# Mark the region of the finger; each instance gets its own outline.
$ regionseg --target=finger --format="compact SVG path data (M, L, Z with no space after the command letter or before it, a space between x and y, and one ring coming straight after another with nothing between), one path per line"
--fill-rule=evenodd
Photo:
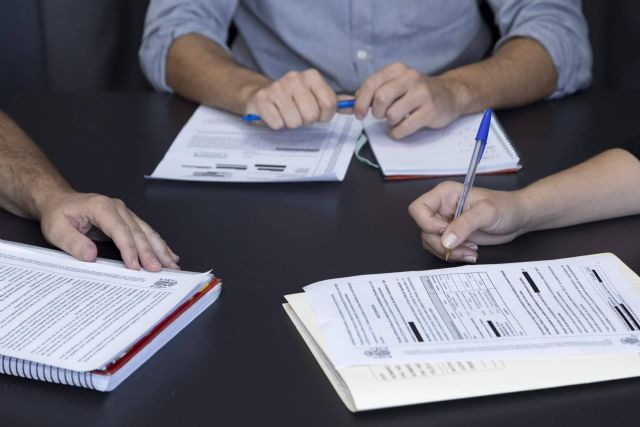
M138 224L147 237L156 255L165 268L179 269L176 260L176 256L170 249L166 243L156 231L147 223L138 217L135 213L131 212L132 217Z
M462 185L455 182L444 182L439 184L430 191L424 194L409 205L409 213L423 231L430 233L442 234L450 223L445 218L453 217L458 197L462 190Z
M280 114L279 110L273 102L269 101L262 102L258 102L257 106L261 120L265 124L270 128L276 130L281 130L284 126L284 120Z
M308 87L312 93L316 100L316 103L319 108L319 116L318 121L323 122L328 122L335 114L337 110L337 103L338 99L335 93L325 80L317 70L308 70L304 74Z
M461 244L461 245L469 249L476 251L478 250L478 245L470 241L466 241Z
M408 87L402 79L393 79L384 84L375 91L371 108L371 112L373 116L379 119L385 118L389 107L395 102L407 94Z
M303 123L303 119L298 109L298 108L291 95L287 93L282 93L274 97L274 102L283 120L286 127L291 129L300 127Z
M477 259L477 249L475 250L462 245L450 251L443 247L439 236L423 233L422 238L423 247L433 254L442 259L451 262L462 262L475 263ZM447 256L447 252L449 252L448 259Z
M127 224L134 241L140 262L143 268L148 271L159 271L162 269L162 265L155 253L149 240L137 221L134 219L133 215L123 204L117 207L118 212Z
M450 223L442 238L442 243L445 248L450 249L454 249L462 242L466 241L472 233L487 227L491 225L495 219L495 211L488 203L481 203L471 207L468 211L464 212Z
M422 101L419 96L416 95L415 91L408 91L405 95L398 99L391 105L388 107L385 115L387 122L390 127L396 127L401 121L405 119L422 105Z
M399 72L397 64L393 64L384 68L366 79L356 94L356 102L354 108L357 120L363 120L366 116L372 103L375 92L384 84L395 77Z
M419 108L411 113L395 126L391 128L389 133L392 138L397 139L401 139L416 132L418 130L425 126L427 119L427 112L425 108Z
M43 223L42 230L44 237L52 244L80 260L90 262L95 261L97 254L97 247L92 241L64 219L53 221L50 225Z
M119 250L126 267L135 270L139 270L140 266L136 244L130 230L128 225L115 208L112 200L106 198L99 202L92 202L89 206L89 218L91 223L102 230L108 236L109 236Z
M267 88L262 88L255 93L250 101L248 108L245 114L256 114L260 116L261 120L251 122L254 124L265 124L269 127L276 130L280 129L284 126L284 122L279 112L272 99L274 95L274 90L272 86Z
M317 122L320 117L320 108L316 99L310 88L299 78L292 78L289 87L294 102L302 118L303 125L309 125Z
M174 253L174 252L170 247L169 250L172 256L173 261L177 264L180 261L181 257Z

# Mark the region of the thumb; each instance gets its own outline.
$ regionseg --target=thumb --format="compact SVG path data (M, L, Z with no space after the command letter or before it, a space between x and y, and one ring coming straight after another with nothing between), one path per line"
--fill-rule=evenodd
M443 234L442 239L442 244L446 249L450 250L455 248L459 245L467 240L471 234L488 226L494 221L494 209L485 203L481 203L464 212L450 223Z
M95 261L97 254L97 248L94 242L65 220L59 220L52 223L42 222L42 232L47 241L73 256L77 259L83 261Z

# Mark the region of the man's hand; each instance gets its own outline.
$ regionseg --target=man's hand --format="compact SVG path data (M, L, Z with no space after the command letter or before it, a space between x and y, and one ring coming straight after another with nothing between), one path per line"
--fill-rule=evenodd
M51 243L67 252L78 259L85 261L95 261L97 254L97 246L86 236L95 234L94 227L113 240L120 252L125 265L130 269L139 270L141 266L147 271L159 271L164 267L178 269L179 258L150 226L128 209L122 201L97 194L86 194L69 191L65 191L54 196L48 197L46 202L40 209L41 228L44 236Z
M441 77L429 77L412 68L400 63L395 63L385 67L365 80L356 95L355 113L357 118L361 120L365 118L370 108L374 117L381 119L386 119L390 127L390 136L397 139L403 138L424 127L437 128L444 127L460 115L453 82Z
M292 71L284 75L281 79L267 84L254 91L246 105L245 114L256 114L260 116L265 124L273 129L294 128L319 122L328 122L336 112L337 104L337 96L318 71L314 69L309 69L302 72Z
M452 251L448 261L476 262L478 255L478 245L489 245L509 242L526 231L527 212L518 192L493 191L480 188L473 188L468 196L464 212L456 219L452 220L463 185L455 182L444 182L415 200L409 207L409 212L420 228L423 247L443 260L447 251Z

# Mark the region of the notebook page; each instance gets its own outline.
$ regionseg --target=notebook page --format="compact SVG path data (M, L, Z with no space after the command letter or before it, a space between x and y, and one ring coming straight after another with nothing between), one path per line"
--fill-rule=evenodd
M101 368L135 342L190 295L208 278L208 274L188 274L172 271L156 273L128 270L120 265L81 262L63 254L49 254L23 246L0 242L0 354L66 369L83 372Z
M466 173L475 144L475 137L483 114L474 114L461 117L447 127L440 129L423 129L401 140L394 140L388 134L388 126L385 120L378 120L370 115L363 122L372 149L385 175L446 175ZM478 173L495 172L514 169L519 169L519 157L510 145L495 117L492 121L486 148L482 159L478 167Z

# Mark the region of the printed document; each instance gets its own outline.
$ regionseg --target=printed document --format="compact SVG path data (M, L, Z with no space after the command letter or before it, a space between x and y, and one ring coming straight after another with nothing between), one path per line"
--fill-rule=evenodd
M238 116L200 105L181 131L150 178L199 181L244 182L325 181L343 181L355 148L356 140L363 127L350 115L336 114L330 122L316 124L295 129L272 130L265 126L243 122Z
M444 361L431 361L399 364L395 363L335 368L327 356L327 347L305 293L286 295L285 310L338 394L350 411L359 411L496 394L605 381L640 376L640 355L636 353L524 358L511 358L475 359ZM639 278L618 260L628 279L637 283ZM314 376L310 370L308 379L313 380Z
M23 246L0 241L0 355L7 356L80 372L90 371L102 368L115 359L131 345L135 343L177 307L197 292L210 278L209 273L199 274L165 270L160 273L127 270L119 263L87 263L78 261L64 254L43 250L34 250Z
M457 175L466 173L475 145L475 138L483 114L474 114L461 117L449 125L441 129L423 129L401 140L394 140L388 135L389 129L386 120L378 120L369 114L364 122L364 126L370 145L385 176L436 176ZM492 121L485 151L478 167L478 173L491 173L517 171L521 168L519 157L508 137L495 116Z
M521 357L626 353L640 353L640 287L626 276L618 259L608 253L560 260L498 265L473 265L447 269L361 276L323 281L304 288L326 345L329 358L335 367L381 364L391 364Z

